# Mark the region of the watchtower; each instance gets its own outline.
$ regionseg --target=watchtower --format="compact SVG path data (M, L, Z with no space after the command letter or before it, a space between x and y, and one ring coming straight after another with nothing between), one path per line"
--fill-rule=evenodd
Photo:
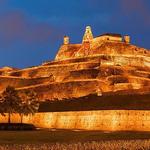
M68 45L69 44L69 40L70 40L68 36L64 36L64 45Z
M124 37L124 42L126 43L130 43L130 36L126 35Z
M87 26L83 37L82 43L87 42L91 42L93 40L93 36L92 31L90 26Z

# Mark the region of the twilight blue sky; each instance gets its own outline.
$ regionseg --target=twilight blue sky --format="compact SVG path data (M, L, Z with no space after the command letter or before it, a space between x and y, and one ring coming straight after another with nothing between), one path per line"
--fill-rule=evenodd
M77 43L81 42L84 31L86 25L90 25L93 30L93 34L96 36L103 33L108 32L114 32L123 34L127 34L131 35L132 41L133 44L150 49L150 43L149 39L150 35L150 0L0 0L0 67L5 66L9 66L22 68L35 65L39 65L44 61L53 59L58 49L62 42L64 34L70 36L72 43Z

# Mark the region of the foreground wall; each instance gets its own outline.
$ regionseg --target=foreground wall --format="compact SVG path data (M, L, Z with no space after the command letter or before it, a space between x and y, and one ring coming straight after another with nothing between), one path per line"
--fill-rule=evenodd
M132 110L100 110L98 111L92 111L64 112L60 112L40 113L35 114L37 115L32 116L24 117L23 122L26 123L32 123L36 126L42 128L48 128L67 129L73 129L94 130L106 130L111 131L124 130L128 130L135 131L133 130L140 131L150 131L150 111L142 111L136 110L138 111ZM21 118L17 115L12 115L12 119L11 117L12 122L19 122ZM0 122L7 122L7 117L2 117L1 115Z

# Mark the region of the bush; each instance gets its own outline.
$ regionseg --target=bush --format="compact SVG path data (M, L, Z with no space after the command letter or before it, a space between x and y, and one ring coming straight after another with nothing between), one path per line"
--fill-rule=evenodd
M9 123L11 124L7 123L0 123L0 130L10 130L14 131L18 130L16 131L21 130L36 130L36 127L35 126L31 124L27 124L15 123Z

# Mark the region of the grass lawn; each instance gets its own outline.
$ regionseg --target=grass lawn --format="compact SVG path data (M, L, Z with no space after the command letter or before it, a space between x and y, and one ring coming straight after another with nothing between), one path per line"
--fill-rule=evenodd
M146 139L150 139L150 132L110 132L92 131L80 131L62 130L53 130L55 131L47 130L40 130L36 131L0 131L0 144L26 144L53 143L63 143L82 142L99 141L122 140L127 140Z

